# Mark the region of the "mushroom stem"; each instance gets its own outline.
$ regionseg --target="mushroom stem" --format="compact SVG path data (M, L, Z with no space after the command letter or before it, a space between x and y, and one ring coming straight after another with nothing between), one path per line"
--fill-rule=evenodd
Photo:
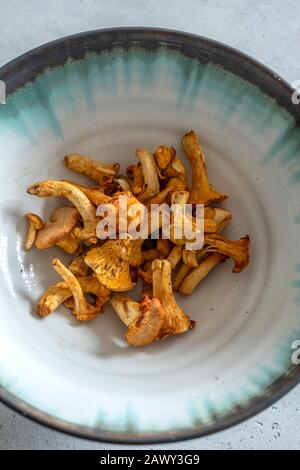
M76 187L87 196L87 197L95 207L97 207L101 204L105 204L110 202L112 198L111 197L106 195L101 189L101 187L87 187L72 181L68 180L62 180L69 183Z
M204 154L194 131L189 131L182 139L182 146L190 162L192 169L192 187L188 203L196 203L208 204L211 202L220 202L227 198L227 196L215 191L209 183L206 170L206 166Z
M163 325L159 337L164 338L171 335L176 335L182 333L195 326L195 322L191 321L190 319L183 311L176 302L172 289L171 272L171 265L169 261L156 259L152 264L153 274L153 297L159 299L165 314Z
M143 202L159 193L160 188L157 170L155 160L152 154L148 150L144 149L136 149L136 155L141 162L142 168L145 184L145 190L139 196L140 202Z
M180 262L183 248L183 245L175 245L167 258L171 265L171 268L174 269L178 264Z
M175 292L178 291L179 288L182 282L191 269L188 265L184 264L182 264L178 270L176 274L172 284L174 293Z
M209 272L223 260L225 259L225 256L219 253L213 253L210 255L201 262L199 266L191 270L183 280L179 288L179 292L186 295L191 294L197 285L207 276Z
M52 263L53 267L58 274L62 277L67 284L74 298L74 308L73 312L76 316L78 320L85 321L93 319L99 311L99 307L96 305L95 307L87 302L82 289L79 282L75 276L68 270L58 258L54 258Z
M100 185L104 182L111 181L115 178L119 170L119 164L106 164L102 163L84 155L74 154L65 156L64 162L67 168L77 173L88 177L95 181Z

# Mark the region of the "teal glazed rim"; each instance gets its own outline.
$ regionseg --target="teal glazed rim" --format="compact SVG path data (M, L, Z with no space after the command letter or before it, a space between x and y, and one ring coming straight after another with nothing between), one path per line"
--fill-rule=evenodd
M199 60L203 64L210 63L217 65L250 83L254 84L264 93L272 98L294 118L296 127L300 129L300 107L292 104L291 97L293 90L289 84L272 71L252 58L232 48L218 42L199 36L177 31L151 28L112 28L81 33L59 39L41 46L20 56L0 69L0 79L6 83L6 91L8 96L17 90L32 82L41 74L47 70L63 65L69 60L80 60L88 53L98 53L110 50L117 45L125 49L129 48L133 44L137 44L147 51L156 51L162 43L171 49L178 51L185 57ZM237 406L224 416L216 415L213 423L206 425L194 425L192 429L179 430L154 434L113 433L69 423L41 411L15 396L4 388L0 386L0 397L1 401L24 416L44 425L72 435L107 442L137 444L145 444L171 442L200 437L223 430L247 419L260 412L274 403L300 382L300 368L294 366L244 406Z

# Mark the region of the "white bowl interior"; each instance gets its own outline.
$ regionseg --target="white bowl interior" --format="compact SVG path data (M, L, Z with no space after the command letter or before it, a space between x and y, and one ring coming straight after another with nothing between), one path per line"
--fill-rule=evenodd
M3 190L0 197L1 219L0 243L1 281L0 349L1 353L0 382L11 392L40 410L70 423L114 432L155 433L185 429L201 424L208 424L265 392L268 386L290 368L293 341L300 338L299 306L295 300L295 267L299 250L299 226L296 222L299 187L290 183L297 166L296 160L287 165L279 165L280 159L286 155L286 147L276 150L274 144L293 123L290 117L273 101L252 85L219 68L184 59L178 54L163 49L153 55L137 49L125 54L121 49L102 57L94 55L42 75L35 83L15 93L0 112L0 117L5 123L1 130L0 149L2 155L0 181ZM38 213L46 219L63 201L58 199L44 200L27 195L26 188L34 182L49 179L73 179L83 183L87 180L69 172L62 164L64 155L74 152L86 154L104 161L121 163L121 172L135 160L135 149L142 146L154 150L159 143L174 146L187 164L180 146L181 136L191 128L197 132L206 154L209 177L217 189L229 195L225 205L233 212L233 220L224 233L235 240L248 233L251 239L250 265L243 273L233 275L231 260L217 267L190 297L176 297L183 308L197 323L196 329L186 334L138 349L129 346L124 339L126 329L109 307L94 321L81 325L63 307L45 319L38 319L34 311L37 300L44 290L59 279L51 266L52 257L57 254L64 260L70 259L58 249L25 252L23 246L26 227L24 212Z

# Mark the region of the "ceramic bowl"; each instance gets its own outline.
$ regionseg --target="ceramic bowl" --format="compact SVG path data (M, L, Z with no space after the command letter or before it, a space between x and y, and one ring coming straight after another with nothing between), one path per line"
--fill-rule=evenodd
M65 432L100 440L123 442L162 442L205 435L237 423L264 409L294 386L300 378L297 353L300 337L300 206L300 107L292 103L292 89L275 74L245 55L223 45L201 37L165 30L136 28L95 31L64 38L29 52L1 69L0 77L6 84L6 103L0 106L1 193L0 198L0 369L1 397L4 402L31 418ZM63 156L72 152L83 153L104 161L121 162L122 170L135 159L135 149L140 146L153 150L162 143L176 147L181 157L180 138L191 128L198 133L206 154L209 174L214 186L230 196L224 205L233 212L233 220L225 235L235 239L249 233L251 240L251 263L243 273L233 274L230 260L213 271L190 297L178 297L178 302L197 323L195 331L141 348L130 347L124 340L125 328L110 309L91 323L80 324L63 308L42 320L36 316L35 305L44 288L59 280L50 263L57 250L24 252L25 212L35 212L47 217L62 201L35 198L26 194L26 188L34 182L52 178L73 178L72 174L62 166Z

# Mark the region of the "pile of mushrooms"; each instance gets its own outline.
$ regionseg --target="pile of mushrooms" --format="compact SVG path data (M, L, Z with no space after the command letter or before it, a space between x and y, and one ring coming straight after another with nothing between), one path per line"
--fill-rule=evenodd
M174 148L160 145L153 154L145 149L136 149L136 162L128 167L126 176L119 175L120 164L104 164L83 155L67 155L64 160L66 167L76 173L87 177L94 181L94 186L85 186L72 180L49 180L36 183L28 188L28 193L42 198L56 196L65 198L71 204L60 207L54 211L49 221L43 221L37 214L27 213L28 229L25 245L26 250L33 249L44 250L56 246L72 257L67 267L56 256L51 264L62 280L49 287L38 302L37 314L42 317L52 314L61 304L70 309L78 321L90 321L103 312L105 305L110 304L120 319L128 329L125 337L128 343L135 346L143 346L155 341L183 333L194 328L196 324L179 306L174 295L175 290L184 295L190 294L216 266L231 257L233 263L233 273L240 273L249 263L249 239L248 234L239 240L229 240L220 234L233 217L228 209L211 206L225 200L227 196L219 192L209 183L204 153L194 131L190 131L182 137L182 147L191 165L192 175L191 185L188 184L185 167ZM174 238L171 231L170 239L158 238L133 239L129 236L112 239L107 233L107 239L101 240L97 238L96 228L100 218L96 210L99 205L105 204L117 207L118 198L125 194L131 204L139 204L142 212L145 207L151 212L151 205L165 203L170 206L174 201L184 206L188 204L204 204L204 246L200 249L187 249L187 240ZM127 294L138 282L142 283L142 295L136 300Z

